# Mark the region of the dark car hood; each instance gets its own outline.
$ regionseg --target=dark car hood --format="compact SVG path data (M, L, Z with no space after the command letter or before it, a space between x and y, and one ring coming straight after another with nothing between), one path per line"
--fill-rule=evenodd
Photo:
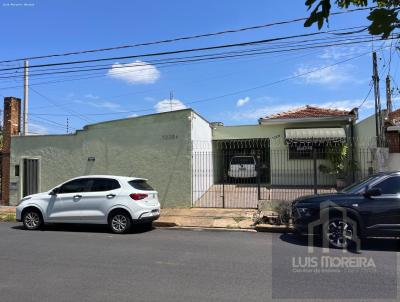
M294 205L303 204L319 203L329 201L335 201L345 199L354 196L354 194L340 193L339 191L338 193L322 194L304 196L297 199L293 202Z

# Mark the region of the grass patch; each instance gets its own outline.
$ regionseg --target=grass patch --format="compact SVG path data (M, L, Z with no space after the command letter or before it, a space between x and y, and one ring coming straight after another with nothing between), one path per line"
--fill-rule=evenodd
M3 215L0 215L0 221L5 222L11 222L16 221L16 217L15 214L7 214Z

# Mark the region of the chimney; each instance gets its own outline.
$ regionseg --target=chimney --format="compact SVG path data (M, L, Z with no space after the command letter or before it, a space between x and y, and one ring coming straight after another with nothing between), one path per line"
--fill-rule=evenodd
M1 174L1 205L9 205L9 195L10 173L10 160L11 140L11 136L19 135L21 128L21 101L19 98L11 97L5 97L4 100L3 134L2 151L1 163L2 161Z

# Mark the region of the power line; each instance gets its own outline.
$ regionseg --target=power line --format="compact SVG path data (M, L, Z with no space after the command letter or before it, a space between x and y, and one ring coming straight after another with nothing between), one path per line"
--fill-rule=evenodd
M265 50L278 50L282 48L284 52L288 45L292 48L295 46L301 47L302 46L308 46L312 47L315 45L325 45L330 46L330 44L324 44L323 42L333 43L348 42L352 41L363 42L363 38L367 39L371 36L368 35L359 35L355 37L350 37L334 38L328 37L295 41L286 42L282 43L278 43L273 47L269 44L268 48L256 48L245 50L232 51L190 56L188 57L178 57L162 59L151 60L147 60L146 63L155 65L161 63L165 64L170 62L171 59L176 60L182 60L190 58L200 58L215 55L231 54L250 53ZM85 68L104 67L109 68L110 64L97 64L95 65L73 66L66 67L50 68L44 69L40 69L40 72L46 72L81 69ZM4 72L0 75L16 75L17 70L13 72ZM31 73L31 75L42 75L42 73ZM275 42L271 42L272 45Z
M30 90L31 90L35 93L42 97L51 103L55 105L58 104L55 101L43 94L39 92L31 87L30 86ZM90 120L83 115L78 113L75 111L69 108L68 108L64 110L66 110L75 114L75 116L85 121L86 122L91 122ZM31 113L30 115L32 115Z
M367 39L360 37L356 37L351 39L348 38L340 40L333 41L329 43L313 43L300 45L299 47L295 47L280 49L282 47L270 48L259 48L247 50L228 52L224 52L200 55L181 57L175 57L167 59L155 60L146 61L146 64L150 64L154 66L158 66L174 64L196 62L200 61L220 59L247 56L288 52L325 47L333 47L363 43L369 43L371 39ZM59 74L63 74L84 72L104 70L109 70L110 68L109 64L97 64L99 65L94 65L64 68L56 68L40 70L40 73L31 73L30 76L39 76ZM114 69L121 69L142 67L143 63L132 63L111 67ZM15 75L15 71L14 73L4 73L0 75L11 74L10 76L0 76L0 79L18 78L22 75ZM136 70L139 72L153 68L143 68ZM50 71L48 72L41 72L43 71Z
M184 60L178 62L172 63L174 62L169 62L170 65L166 65L163 67L170 67L180 63L180 64L197 62L217 60L233 58L248 56L252 56L259 55L274 53L282 53L282 51L276 52L278 51L272 51L270 52L267 51L263 52L247 54L242 54L227 56L220 56L204 58L198 59ZM44 82L32 83L31 86L49 84L64 82L78 80L88 79L107 76L107 74L101 73L101 76L92 76L82 77L75 79L57 80ZM312 49L324 47L339 46L347 45L352 44L359 43L361 42L347 42L349 43L334 44L309 47L298 48L294 49L286 50L287 51L296 51L308 49ZM18 87L20 86L10 86L6 87L0 87L0 89L9 89ZM136 71L128 71L126 72L115 72L115 74L131 73ZM366 40L362 43L369 42L371 40ZM127 66L126 68L132 68L132 66ZM145 69L140 69L141 72Z
M183 53L187 53L212 50L246 46L254 45L263 44L271 42L292 39L302 37L307 37L319 35L324 34L331 34L342 30L344 29L339 29L335 30L320 32L316 32L305 34L294 35L288 36L271 38L267 39L249 41L238 43L224 44L205 47L185 49L171 51L167 51L151 53L146 53L135 55L103 58L86 60L71 61L54 63L31 65L30 68L37 68L53 66L69 65L87 63L110 61L138 58L160 56L169 55ZM337 33L339 36L340 34L347 35L357 33L366 30L367 26L362 28L364 29L356 31L343 33ZM21 69L21 67L14 67L12 68L8 68L0 69L0 71L17 70Z
M372 83L372 79L369 84L370 88L366 96L361 103L357 108L360 109L361 109L361 108L367 100L369 97L372 91L373 86Z
M279 80L267 83L257 86L237 91L218 96L194 101L187 103L188 105L205 102L239 94L250 91L270 86L281 83L286 81L295 79L300 77L332 67L361 57L371 53L370 51L364 53L329 65L303 73L299 74ZM129 111L125 111L106 113L95 113L87 114L87 116L96 116L109 115L124 114L151 111L154 109L151 108L146 109ZM31 115L46 115L63 116L67 116L62 114L51 114L31 113Z
M114 50L118 50L143 46L145 46L175 42L179 41L195 39L228 34L241 32L258 29L287 24L308 20L308 17L303 17L295 19L270 23L235 29L230 29L222 31L201 34L167 39L156 41L111 47L96 49L78 51L55 54L36 56L14 59L0 61L0 63L7 63L19 61L27 59L31 60L47 58L76 55L89 53L109 51ZM364 8L360 8L348 10L344 12L335 12L330 15L340 15L355 12L361 11L368 10L375 7L368 7Z

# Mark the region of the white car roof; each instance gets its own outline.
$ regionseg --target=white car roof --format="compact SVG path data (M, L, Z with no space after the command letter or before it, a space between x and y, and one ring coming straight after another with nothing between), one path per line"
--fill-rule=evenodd
M109 178L123 181L140 180L148 180L144 178L143 178L123 176L109 175L84 175L76 177L75 177L69 180L84 178Z

